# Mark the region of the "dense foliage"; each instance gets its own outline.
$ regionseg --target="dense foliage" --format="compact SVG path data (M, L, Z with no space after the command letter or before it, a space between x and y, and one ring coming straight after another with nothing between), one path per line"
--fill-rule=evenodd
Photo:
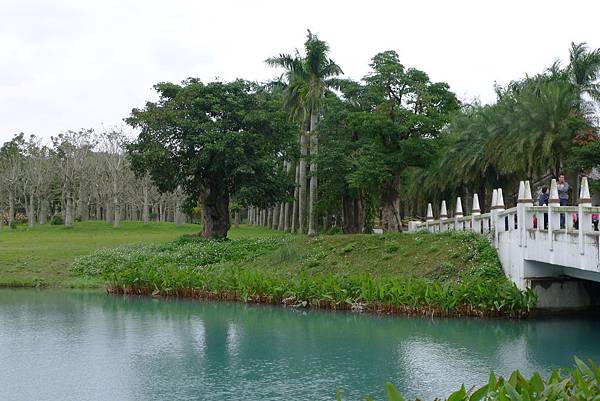
M519 181L528 179L534 192L562 171L571 185L570 201L577 201L579 176L590 175L592 191L600 187L598 117L600 94L600 50L573 43L567 65L556 62L548 69L496 87L497 100L490 104L460 102L446 83L433 81L425 71L404 65L395 51L388 50L373 55L368 72L359 82L341 77L342 69L332 58L328 44L309 30L302 50L269 58L267 65L282 69L280 79L261 84L238 80L230 82L206 82L190 77L179 84L162 82L155 86L159 99L134 110L126 120L140 135L126 147L122 131L112 130L98 134L90 130L68 131L55 136L50 147L20 134L0 148L0 225L13 222L18 214L27 215L28 224L46 223L50 216L59 216L68 227L78 219L105 219L117 226L121 219L166 220L204 220L203 236L225 237L231 223L247 222L289 232L314 235L319 232L369 233L375 225L387 232L402 231L408 220L424 216L427 202L452 201L460 195L468 212L474 193L478 193L482 211L488 210L492 189L503 187L507 206L511 206Z
M558 370L554 370L548 379L544 380L539 373L535 373L528 379L522 375L519 371L515 371L506 379L491 372L488 383L480 387L467 390L463 386L457 391L448 396L445 400L450 401L551 401L565 400L594 401L600 397L600 369L595 362L590 360L587 364L575 356L575 367L564 373ZM390 383L386 383L387 401L404 401L403 395ZM342 393L338 391L336 397L338 401L342 401ZM369 397L365 397L369 401L373 400Z
M278 158L290 137L290 127L278 123L278 107L273 107L272 94L253 84L240 80L228 83L216 82L205 84L196 79L188 79L180 85L165 83L154 85L159 97L158 103L148 102L143 109L134 109L127 122L140 130L139 137L127 147L134 168L139 174L149 173L161 191L172 191L179 187L187 195L190 205L199 201L203 209L203 236L213 238L225 237L230 226L229 209L231 197L236 197L241 202L271 207L277 200L283 200L287 193L286 176L278 164Z
M578 195L577 189L578 175L587 174L600 164L598 149L597 103L599 99L598 82L600 75L600 49L590 50L583 44L571 44L569 64L563 68L558 62L542 73L514 81L505 86L496 86L497 99L495 103L487 105L473 104L465 106L462 112L454 116L444 134L438 150L438 155L430 165L413 173L411 179L413 183L412 197L431 200L452 199L459 194L464 198L477 191L480 200L487 201L493 188L503 187L508 195L515 191L520 180L528 179L537 187L548 184L547 179L565 172L574 189L571 199L576 199Z
M100 251L80 259L73 266L73 271L87 275L99 275L107 281L110 289L115 292L137 293L238 300L246 302L260 302L321 308L367 310L377 312L390 312L445 315L498 315L521 316L528 313L535 305L536 297L530 290L520 291L503 275L495 252L485 238L465 233L450 233L442 235L459 237L462 251L467 254L475 267L462 273L440 274L436 279L414 275L373 275L368 273L326 272L313 272L301 269L293 274L287 274L276 267L261 267L247 266L247 262L286 244L290 237L279 237L268 239L248 239L229 241L216 241L190 237L166 245L128 247Z

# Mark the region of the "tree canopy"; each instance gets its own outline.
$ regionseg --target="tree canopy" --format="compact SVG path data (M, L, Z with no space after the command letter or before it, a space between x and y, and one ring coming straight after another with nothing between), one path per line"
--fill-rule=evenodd
M126 121L140 131L138 138L127 147L134 169L139 173L149 173L161 191L171 191L180 186L192 204L199 200L203 208L203 235L212 238L225 237L229 228L229 201L233 197L243 204L253 204L266 208L289 195L290 185L282 169L278 168L293 130L286 120L274 95L255 85L242 80L230 82L211 82L206 84L197 79L188 79L181 84L161 83L154 86L160 98L157 102L148 102L143 109L134 109Z

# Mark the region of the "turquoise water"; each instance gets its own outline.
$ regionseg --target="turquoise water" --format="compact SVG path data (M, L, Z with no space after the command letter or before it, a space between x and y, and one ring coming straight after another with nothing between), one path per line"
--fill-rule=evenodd
M333 400L336 387L344 391L345 399L358 400L367 393L383 401L383 383L391 380L407 397L427 400L450 393L464 383L469 386L485 382L491 368L505 375L514 368L529 373L537 369L547 374L552 366L571 366L573 354L600 360L600 321L582 318L523 321L405 318L294 310L284 308L181 300L165 300L111 296L102 293L50 290L21 290L1 289L0 294L0 400L87 400Z

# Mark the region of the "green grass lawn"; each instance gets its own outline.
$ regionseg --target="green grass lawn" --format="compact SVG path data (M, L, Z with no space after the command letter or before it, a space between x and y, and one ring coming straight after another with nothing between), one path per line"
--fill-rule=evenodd
M296 236L275 250L245 262L243 266L262 270L275 271L293 276L301 272L312 274L317 273L354 274L368 273L376 277L387 276L395 276L406 274L437 279L454 278L461 271L467 270L473 267L472 253L468 251L460 238L451 236L439 236L424 234L391 233L383 235L324 235L316 237ZM224 263L225 268L239 264L239 262Z
M0 286L30 286L41 285L71 287L99 287L104 285L100 280L76 277L69 272L70 265L77 257L88 254L98 249L114 247L122 244L157 243L174 240L182 235L196 233L202 228L197 225L185 225L178 227L172 223L151 223L145 227L141 222L122 222L122 226L116 229L104 222L97 221L77 222L73 228L47 225L37 226L32 229L21 225L15 230L5 228L0 231ZM262 236L279 235L275 232L256 227L243 227L230 230L230 238L258 237Z

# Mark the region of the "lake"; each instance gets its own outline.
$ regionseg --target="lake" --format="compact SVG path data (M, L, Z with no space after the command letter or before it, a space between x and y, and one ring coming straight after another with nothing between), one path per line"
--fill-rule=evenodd
M524 321L467 319L438 319L377 316L225 303L115 296L99 292L68 290L0 289L0 400L11 400L86 400L333 400L337 387L343 390L345 400L360 400L365 393L384 401L384 383L393 382L406 397L427 400L448 395L463 383L467 386L486 383L491 368L504 375L516 368L527 374L537 370L547 375L552 367L571 367L573 355L600 360L600 320L591 318L549 318Z

